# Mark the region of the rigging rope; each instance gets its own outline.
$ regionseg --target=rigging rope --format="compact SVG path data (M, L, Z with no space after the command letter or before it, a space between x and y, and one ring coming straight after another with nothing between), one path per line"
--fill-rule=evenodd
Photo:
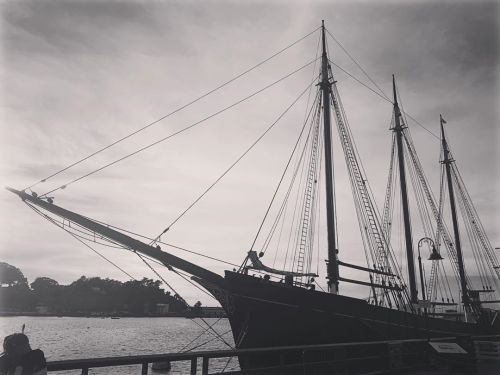
M443 212L444 196L446 192L444 188L444 168L442 168L440 175L440 188L438 206L438 214L436 219L437 223L437 228L435 240L436 249L439 251L440 250L441 238L443 237L441 233L443 230ZM433 260L432 265L430 278L427 289L427 294L432 301L431 295L433 298L435 295L435 283L439 270L439 263L435 263L437 262Z
M488 275L492 276L495 284L496 284L497 279L493 273L494 268L488 267L488 258L482 251L482 244L481 239L475 229L475 224L476 220L470 214L470 207L468 207L469 203L466 198L459 182L456 167L453 163L452 168L452 175L454 184L457 188L456 200L457 200L463 220L470 247L474 256L478 272L484 290L485 289L492 289L488 280L489 276ZM463 256L465 259L465 254Z
M252 250L254 246L261 231L265 221L270 211L272 205L275 199L282 182L284 178L296 149L299 144L301 138L307 123L308 122L304 122L304 124L302 128L298 138L292 150L292 152L288 160L284 170L281 176L277 186L263 218L250 248Z
M59 190L63 190L68 186L92 175L118 163L126 159L161 143L196 126L228 110L257 95L262 92L286 79L302 70L313 63L318 59L315 59L302 66L277 80L230 105L196 122L173 133L141 148L92 171L70 181L41 195L40 198L47 197L47 195Z
M268 235L264 241L262 248L262 252L266 253L276 228L280 219L283 218L282 228L284 224L284 217L287 207L288 200L290 196L295 179L296 179L299 166L304 155L305 148L299 156L288 188L275 220ZM308 113L304 121L303 126L307 124L309 119L312 112L315 107L315 103L320 99L319 93L318 92ZM304 144L306 144L310 134L312 128L310 128ZM299 143L303 135L302 131L297 140ZM295 154L296 149L295 148L290 156L292 159ZM281 237L281 230L280 235Z
M28 202L25 202L28 206L38 214L50 222L62 229L92 251L125 274L131 279L137 281L139 281L127 272L84 241L84 240L94 242L105 246L127 250L139 256L143 262L145 262L162 281L176 294L180 297L180 296L173 287L156 272L145 260L146 259L165 267L165 264L157 260L144 255L141 255L132 249L122 246L111 246L104 243L101 243L82 236L77 235L64 227L64 223L60 223L52 217L46 214ZM198 289L214 299L216 299L206 291L190 281L185 279L185 277L179 271L172 269L172 271L183 278ZM82 233L88 233L76 229L72 227L72 229ZM108 239L108 242L114 243L115 242Z
M182 352L203 335L207 332L205 331L204 331L199 334L199 335L194 338L188 343L182 347L179 351L180 352ZM216 325L222 318L219 318L211 325L212 327ZM192 350L191 348L190 350Z
M25 202L28 206L38 214L50 222L62 229L92 251L125 274L131 279L137 281L137 279L132 276L123 269L85 242L85 241L89 241L110 247L123 249L132 252L140 257L142 261L146 263L162 280L172 291L180 297L180 296L171 285L162 278L145 260L146 259L160 265L169 268L165 264L157 260L144 255L141 255L134 250L121 245L119 246L111 246L104 243L101 243L86 237L75 234L64 227L64 222L60 222L48 215L29 203ZM176 270L172 269L172 271L182 277L192 285L212 298L215 299L212 295L189 280L187 280L185 274L183 277L182 273ZM92 231L82 231L69 226L74 231L82 233L88 233ZM115 243L115 242L104 237L99 236L111 243ZM205 257L217 260L217 259L206 256ZM77 226L81 227L78 223ZM202 254L196 254L202 256ZM230 263L228 264L235 265Z
M214 337L190 349L185 351L185 352L189 352L200 347L205 345L217 339L218 339L218 337ZM228 330L220 335L221 337L226 335L231 332L232 332L232 330ZM205 330L206 333L209 330ZM230 347L233 349L231 345Z
M68 230L58 223L58 222L48 215L44 213L39 209L31 204L25 201L28 206L38 214L50 222L62 229L67 233L99 256L112 265L129 277L130 279L138 281L135 278L115 263L106 257L86 243L81 239L73 233Z
M468 220L472 227L473 232L480 244L487 257L490 266L495 273L498 279L500 279L499 263L492 246L487 237L486 233L470 196L466 188L457 166L455 162L452 165L452 170L458 190L464 201Z
M332 85L332 94L331 99L337 120L337 125L345 158L348 169L353 195L355 199L357 213L360 224L360 229L364 226L366 233L362 234L364 236L370 252L372 259L379 258L374 254L383 253L390 265L389 271L394 273L398 281L393 277L391 277L392 281L389 281L389 285L394 284L403 283L397 262L394 256L392 249L384 235L379 217L379 210L373 197L373 193L369 184L365 177L366 173L359 157L359 153L355 144L346 114L339 95L335 80ZM409 297L406 287L402 291L405 299L409 302ZM384 269L385 262L378 265L381 269ZM409 309L414 309L411 305ZM374 260L374 265L377 264Z
M139 281L109 259L93 248L77 235L64 227L64 221L62 224L47 214L43 213L40 209L27 202L25 202L28 206L38 214L50 222L59 227L102 258L124 273L133 280ZM166 285L175 293L174 297L177 297L186 307L190 307L187 303L173 287L173 286L164 279L146 260L146 258L170 269L169 266L146 256L143 256L134 250L123 246L118 247L133 252L162 280L162 282ZM218 339L233 350L233 346L226 341L223 336L232 331L229 330L221 335L213 329L213 325L211 325L202 318L199 318L207 325L207 329L194 320L192 321L205 331L201 334L211 330L215 336L214 338L200 345L204 345L214 339ZM177 274L186 281L193 285L207 294L208 293L192 282L179 272L173 269L170 270ZM86 233L74 228L69 225L70 228L79 232ZM86 241L92 241L91 239L83 237ZM114 241L108 239L108 242L115 243ZM99 236L104 239L105 237Z
M239 267L239 265L210 256L191 250L169 243L158 240L156 242L167 246L199 256L209 259L214 260L218 262L227 264L235 267ZM137 233L126 229L115 226L105 222L101 221L82 215L84 218L117 230L126 233L151 241L153 241L153 238L143 235Z
M325 29L329 35L339 46L346 54L358 67L365 75L374 85L387 100L390 101L390 100L383 90L377 84L370 76L365 70L356 60L346 49L333 35L329 30L325 28Z
M315 217L315 199L318 187L317 182L317 167L319 154L318 153L320 138L320 126L319 115L316 121L312 123L311 136L309 142L305 145L308 155L307 159L303 163L304 170L303 179L303 189L301 205L299 213L299 219L300 223L297 231L297 235L295 245L295 253L292 264L292 271L295 267L295 272L300 273L304 273L304 265L307 270L309 263L309 257L311 253L311 247L314 239L313 232ZM299 281L302 282L302 277Z
M299 95L278 117L237 159L207 188L179 215L152 241L152 243L156 242L160 238L162 234L166 233L176 223L192 208L227 174L259 143L268 133L285 115L300 99L309 89L313 85L314 81L312 81Z
M78 236L67 229L55 219L44 213L40 210L27 202L25 203L38 214L50 222L62 229L92 251L125 274L131 279L137 281L139 281L132 276L123 269L81 239L82 238L90 242L92 240ZM178 297L182 299L183 303L187 306L189 306L185 301L167 281L155 270L145 261L145 257L149 260L162 266L167 267L163 263L155 259L153 259L143 255L142 256L138 253L132 249L127 248L123 246L112 246L112 247L124 249L134 253L139 256L143 262L147 264L147 265ZM194 286L212 298L216 299L210 294L189 280L179 272L173 269L171 270L180 276ZM100 243L98 244L105 245L107 244ZM114 241L108 240L110 242ZM99 242L93 241L97 243ZM74 228L71 229L75 230Z
M387 96L382 95L366 84L360 80L343 68L331 60L327 60L333 65L362 85L384 100L391 104L392 104L392 101L386 97Z
M138 252L134 251L139 258L161 279L163 283L164 283L175 293L174 297L178 296L177 297L180 301L180 302L184 304L187 309L191 307L186 301L183 297L182 298L178 292L159 274L159 272L154 269ZM201 320L207 325L208 329L212 331L220 340L230 348L234 349L232 345L230 344L217 332L213 328L204 318L200 317ZM186 280L186 278L178 273L172 268L171 270ZM199 326L204 329L206 329L193 319L192 321ZM172 267L166 266L168 270Z
M401 95L400 97L400 92L398 88L397 87L397 82L395 82L397 95L398 96L399 104L401 110L401 114L405 117L404 121L408 126L408 121L406 117L410 118L411 119L418 125L440 142L441 138L430 130L424 126L413 117L405 111L404 106L404 104Z
M71 164L27 187L25 189L30 189L39 184L43 183L61 173L79 164L129 138L143 131L165 119L199 101L233 82L264 64L294 46L320 29L319 27L292 43L275 53L227 81L210 90L193 100L185 104L171 112L123 137L77 161Z
M106 246L110 246L102 243L100 243L84 237L75 234L65 228L63 224L61 224L56 220L43 212L34 206L27 202L25 203L33 210L47 220L60 228L75 238L75 239L94 252L109 263L124 273L133 280L138 280L128 273L116 264L107 258L99 252L83 241L85 240L90 241ZM111 246L112 247L127 250L137 255L150 269L160 277L165 284L176 294L180 296L171 285L164 280L145 260L146 258L150 261L158 264L162 266L166 267L165 264L157 260L144 255L141 255L134 250L123 246ZM198 286L188 280L190 283L212 298L216 298L210 294L206 291L202 289ZM182 275L176 270L172 269L172 271L182 277ZM73 230L77 230L76 229L72 227ZM107 241L115 243L110 240Z
M134 250L132 250L154 273L162 280L162 282L166 285L175 293L174 297L177 296L180 300L185 306L185 307L189 307L189 305L171 285L150 265L143 257L141 254Z
M369 86L367 85L352 74L331 60L329 59L328 61L346 74L352 78L357 82L374 93L375 94L380 97L384 100L392 104L392 100L386 98L388 97L384 93L384 96L379 93ZM440 140L439 136L438 136L422 124L412 116L409 114L403 109L402 102L401 103L401 113L403 114L412 120L419 126L435 138L439 140Z

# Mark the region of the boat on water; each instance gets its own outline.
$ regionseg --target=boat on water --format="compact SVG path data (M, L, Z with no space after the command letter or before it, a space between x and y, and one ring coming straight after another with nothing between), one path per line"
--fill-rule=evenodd
M65 226L89 235L86 239L105 240L160 262L168 268L186 273L218 300L229 319L236 348L242 348L356 342L397 339L500 334L498 311L489 308L500 301L494 297L500 287L500 265L460 176L445 135L444 118L440 118L443 175L440 198L436 203L420 163L398 97L395 80L393 76L393 117L391 125L393 143L386 195L382 212L378 211L353 139L337 87L326 41L325 25L321 29L321 50L319 74L313 84L318 89L308 110L308 116L282 176L288 176L289 188L283 188L281 178L279 188L286 192L281 203L277 203L274 195L270 206L278 207L261 251L252 247L239 268L225 271L224 276L163 250L159 241L144 242L127 232L56 205L51 197L24 190L8 189L37 211L62 220ZM337 224L341 213L336 211L332 140L335 123L344 154L367 265L353 264L343 261L338 239ZM294 249L287 269L279 269L266 263L266 251L272 241L279 242L288 206L294 211L295 230L291 239ZM327 290L319 290L316 283L318 275L312 263L312 255L317 247L316 239L320 212L325 215L326 227L326 268ZM411 183L417 196L414 200L423 211L428 235L418 242L418 263L415 254L415 240L412 236ZM401 204L403 244L399 250L391 241L395 199ZM341 283L361 285L369 290L368 298L355 298L342 294ZM467 250L474 251L473 259L477 261L481 282L479 287L465 263ZM463 225L472 239L473 249L466 249L462 244L458 215L460 210L464 215ZM427 249L432 263L430 275L424 275L421 259L421 249ZM367 273L368 279L350 279L341 271L345 268ZM407 270L403 271L394 254L402 250L406 256ZM294 206L290 194L296 188L303 191L298 204ZM449 286L449 280L454 278L458 281L456 290ZM447 218L451 221L452 232L448 231ZM450 262L449 269L442 265L445 260ZM248 362L243 367L251 367L257 364ZM460 295L456 302L452 295ZM449 202L445 208L445 195ZM319 198L324 190L324 199Z

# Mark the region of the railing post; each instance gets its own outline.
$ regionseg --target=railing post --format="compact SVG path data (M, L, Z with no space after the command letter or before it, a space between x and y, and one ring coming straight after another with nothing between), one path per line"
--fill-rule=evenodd
M83 369L82 367L82 370L81 375L88 375L89 372L89 368L84 367Z
M306 355L307 351L306 350L302 350L301 354L302 370L303 373L306 374L308 373L307 369L306 360Z
M279 354L279 374L285 375L285 369L284 371L283 367L285 364L285 353L282 351L280 351Z
M191 359L191 366L190 375L196 375L197 371L197 358L195 357Z
M209 357L204 356L203 358L202 367L202 375L208 375L209 363Z
M392 370L396 370L400 369L403 365L403 355L402 344L400 343L390 343L385 347L387 348L388 356L388 369L392 371Z
M142 365L141 375L147 375L148 373L148 364L147 362L143 362Z

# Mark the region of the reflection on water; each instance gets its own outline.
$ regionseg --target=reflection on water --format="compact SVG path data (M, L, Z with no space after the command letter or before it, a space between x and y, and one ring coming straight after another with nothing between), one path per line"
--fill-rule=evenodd
M199 319L194 320L182 318L124 318L116 319L104 318L42 317L0 317L0 334L2 338L9 334L21 331L21 325L26 324L25 332L29 337L32 348L41 348L45 353L47 360L58 360L118 356L171 353L179 351L204 331L198 324L206 327L205 323ZM229 347L217 339L213 340L214 334L206 332L189 347L194 347L212 340L205 345L197 347L195 351L202 350L225 349ZM96 369L90 370L90 374L120 374L127 375L140 373L140 366L125 366L114 368ZM227 319L208 318L204 320L211 325L215 323L214 328L219 334L229 331L230 327ZM172 363L172 369L168 374L182 374L189 373L189 363L185 362ZM210 362L210 372L223 369L228 359L215 359ZM237 359L233 358L230 362L226 370L237 369ZM231 332L223 336L227 342L234 346ZM79 370L78 371L57 372L57 374L80 374Z

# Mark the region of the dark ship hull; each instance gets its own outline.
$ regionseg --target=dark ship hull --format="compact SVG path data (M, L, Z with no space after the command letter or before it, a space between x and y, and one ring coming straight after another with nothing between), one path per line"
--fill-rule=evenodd
M482 335L500 334L500 324L470 323L451 319L435 318L413 313L372 305L363 300L339 295L296 287L234 272L226 271L224 287L196 279L217 298L225 310L231 326L237 348L245 348L354 342L419 338Z

